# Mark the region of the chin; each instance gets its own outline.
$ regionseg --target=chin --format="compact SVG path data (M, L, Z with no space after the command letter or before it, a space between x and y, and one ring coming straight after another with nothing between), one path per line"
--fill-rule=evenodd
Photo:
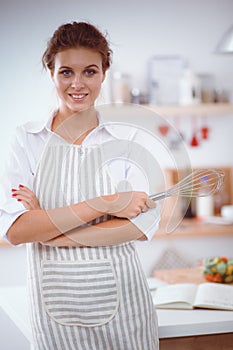
M78 113L83 111L94 107L94 104L84 104L82 105L75 107L77 108L72 108L72 113Z

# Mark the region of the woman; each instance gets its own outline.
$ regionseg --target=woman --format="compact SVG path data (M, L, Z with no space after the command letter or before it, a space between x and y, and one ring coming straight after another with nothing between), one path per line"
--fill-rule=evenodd
M110 145L120 145L120 153L129 148L130 139L135 132L127 132L127 138L121 142L119 134L115 133L110 125L104 123L94 107L111 60L111 51L106 39L97 28L90 24L73 22L60 26L53 35L43 56L43 65L49 69L59 100L59 107L45 125L30 123L18 128L3 188L4 195L1 205L1 231L13 245L27 243L31 318L34 340L37 349L69 349L154 350L158 348L157 321L150 294L135 249L133 241L151 238L157 227L160 216L158 210L145 192L137 190L137 185L132 185L133 192L126 186L116 191L115 181L129 184L135 175L134 169L122 158L105 170L106 151ZM8 197L11 188L13 197Z

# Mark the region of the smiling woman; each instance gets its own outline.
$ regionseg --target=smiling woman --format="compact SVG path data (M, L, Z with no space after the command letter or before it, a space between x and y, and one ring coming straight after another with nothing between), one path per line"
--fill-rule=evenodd
M147 180L145 176L135 171L134 163L129 161L129 149L133 151L134 141L141 129L127 130L126 139L122 139L101 117L94 107L110 63L111 51L105 37L93 26L87 23L78 23L74 22L60 26L52 37L43 56L43 64L49 71L59 99L59 105L46 124L28 123L18 128L4 179L0 184L2 195L0 199L0 232L13 244L27 243L28 257L28 284L30 293L30 309L35 347L39 350L49 350L81 348L87 350L109 349L114 350L158 350L157 319L149 289L136 253L135 240L151 239L158 226L161 211L148 196ZM106 151L112 151L111 160L115 167L106 169ZM129 184L122 191L118 190L118 184Z
M55 127L62 121L74 113L92 107L100 92L101 86L105 78L106 70L110 67L111 59L111 50L106 39L98 30L98 29L90 24L73 22L72 24L68 23L56 30L48 45L47 49L44 54L42 60L44 67L48 68L54 83L58 95L60 99L60 104L58 113L53 122Z
M102 69L102 61L100 53L92 50L80 47L73 48L62 51L56 54L54 62L54 68L51 72L51 74L56 90L60 100L59 112L54 121L57 119L63 120L67 118L67 116L72 114L94 106L94 103L100 92L101 86L104 79L105 75Z

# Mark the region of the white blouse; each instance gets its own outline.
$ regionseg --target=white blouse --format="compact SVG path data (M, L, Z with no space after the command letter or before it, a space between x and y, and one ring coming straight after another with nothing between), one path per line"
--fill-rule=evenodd
M153 147L149 144L148 135L129 124L105 122L99 117L99 125L84 140L80 147L97 145L101 144L105 151L106 156L105 163L108 171L115 184L117 191L135 190L150 193L150 178L156 174L148 174L150 169L151 155L150 148ZM0 184L0 231L3 238L7 239L6 234L13 222L22 214L27 211L21 202L12 197L12 188L18 188L19 184L26 186L33 190L33 180L36 169L38 163L44 147L48 138L54 134L51 129L53 114L46 123L39 122L29 122L17 128L15 134L11 147L10 153L7 159ZM149 241L157 230L160 218L160 207L158 204L155 209L150 209L146 212L139 215L131 220L147 237Z

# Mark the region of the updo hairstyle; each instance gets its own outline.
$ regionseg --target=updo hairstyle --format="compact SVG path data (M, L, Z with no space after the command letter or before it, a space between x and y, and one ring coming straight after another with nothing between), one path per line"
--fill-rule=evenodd
M109 67L110 67L111 61L112 50L110 48L105 36L94 26L88 23L84 22L73 22L61 25L55 32L47 44L47 48L42 57L42 61L43 67L53 71L54 67L55 56L57 53L67 49L81 47L88 48L100 53L102 57L102 67L104 74Z

